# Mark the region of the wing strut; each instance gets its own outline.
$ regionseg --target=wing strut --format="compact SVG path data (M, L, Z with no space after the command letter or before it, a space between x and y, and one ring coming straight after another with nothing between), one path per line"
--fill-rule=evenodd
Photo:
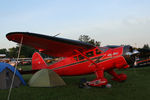
M10 100L11 93L14 82L15 76L17 70L19 57L20 57L21 47L22 47L23 37L21 37L21 41L20 41L18 53L17 60L15 67L15 69L13 75L12 80L9 91L8 95L7 100Z

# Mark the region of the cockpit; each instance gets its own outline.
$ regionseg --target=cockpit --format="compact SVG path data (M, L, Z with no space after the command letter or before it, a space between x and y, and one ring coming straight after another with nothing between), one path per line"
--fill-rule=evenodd
M96 48L96 49L88 51L84 53L83 53L86 57L91 58L89 57L93 57L102 53L101 49L100 51L99 48ZM80 53L79 55L77 55L73 57L75 59L73 60L79 61L85 59Z

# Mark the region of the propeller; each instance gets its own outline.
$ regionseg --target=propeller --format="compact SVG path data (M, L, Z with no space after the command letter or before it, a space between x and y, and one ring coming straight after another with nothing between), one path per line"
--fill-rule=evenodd
M132 51L126 52L126 55L131 56L136 55L140 53L138 50L134 50L131 52Z
M131 66L135 66L133 65L136 64L136 59L140 53L137 49L135 49L131 46L130 45L126 45L125 47L124 45L124 51L123 49L124 53L123 52L124 56L124 57L129 65Z

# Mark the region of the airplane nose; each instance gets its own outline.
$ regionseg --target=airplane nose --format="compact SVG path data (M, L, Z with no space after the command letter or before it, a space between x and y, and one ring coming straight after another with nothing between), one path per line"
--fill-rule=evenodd
M139 51L137 50L133 50L133 52L128 51L130 52L126 52L126 55L132 56L130 55L135 55L139 54Z
M135 60L136 57L139 53L139 51L135 49L134 49L130 46L124 46L123 52L123 56L128 64L128 65L133 66L135 62L136 58Z

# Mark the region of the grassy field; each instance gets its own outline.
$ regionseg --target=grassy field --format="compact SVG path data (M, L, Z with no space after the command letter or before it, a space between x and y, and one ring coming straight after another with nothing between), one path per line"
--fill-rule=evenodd
M95 75L75 76L63 77L63 78L67 84L68 85L63 87L49 88L32 88L28 86L20 86L22 87L12 89L12 93L10 99L11 100L149 100L150 98L150 67L145 67L141 68L137 68L135 69L131 68L131 69L116 71L119 73L126 73L128 76L128 80L122 83L118 83L110 80L111 78L107 73L105 74L106 78L108 78L110 84L112 84L112 88L98 88L94 87L89 89L84 89L78 88L78 85L81 78L87 78L87 80L91 80L95 78ZM0 90L0 100L7 100L8 90ZM30 80L31 75L23 75L25 81L28 82L29 78ZM24 69L30 69L29 66L25 66Z

